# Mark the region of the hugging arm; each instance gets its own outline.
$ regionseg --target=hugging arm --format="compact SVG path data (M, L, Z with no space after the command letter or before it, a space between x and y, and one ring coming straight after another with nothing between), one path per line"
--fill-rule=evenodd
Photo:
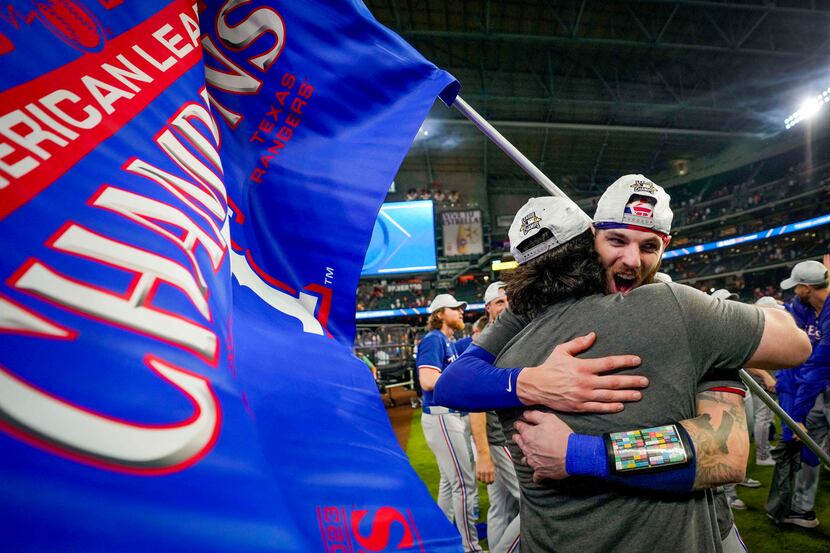
M634 489L681 492L714 487L743 480L749 449L748 435L742 397L732 392L704 391L697 395L697 417L679 422L691 441L693 454L691 463L656 472L642 472L617 475L610 470L603 437L574 434L570 427L554 414L527 410L522 420L515 422L517 433L513 438L524 454L523 461L534 469L534 482L549 479L561 479L571 475L595 476Z
M649 385L646 377L629 375L601 375L605 372L639 365L640 361L636 356L622 355L593 359L578 359L575 355L589 349L597 336L592 333L557 346L541 365L529 367L502 369L494 366L495 356L484 348L477 345L470 346L462 356L446 368L435 388L435 400L437 404L457 409L475 412L539 404L564 412L617 412L623 409L622 402L640 400L641 394L637 389Z

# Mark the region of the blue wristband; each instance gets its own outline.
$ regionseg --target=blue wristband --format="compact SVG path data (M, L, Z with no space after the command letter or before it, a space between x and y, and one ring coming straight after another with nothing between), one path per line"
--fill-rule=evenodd
M599 436L593 436L574 433L569 436L566 457L566 470L569 475L591 476L605 479L609 473L606 450L603 438Z
M574 433L569 436L566 458L566 472L572 476L589 476L599 478L628 488L661 492L684 493L693 491L696 471L696 462L693 443L681 425L677 425L679 430L686 438L690 456L690 462L676 467L671 467L655 472L646 471L642 473L614 474L610 472L607 449L603 437L578 434Z

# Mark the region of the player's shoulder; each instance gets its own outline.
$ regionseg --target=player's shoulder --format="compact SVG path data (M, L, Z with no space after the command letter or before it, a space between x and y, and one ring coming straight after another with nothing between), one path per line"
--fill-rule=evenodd
M500 312L497 316L494 321L488 324L487 328L491 327L508 326L526 326L529 322L529 318L526 316L517 314L509 307Z
M709 296L689 286L673 283L654 282L656 283L639 286L625 295L617 294L617 301L623 300L630 302L648 302L653 303L661 300L671 302L680 302L705 300Z
M652 317L674 318L679 316L685 318L687 314L707 312L712 306L713 299L708 295L690 286L674 283L655 283L641 286L616 300L622 302L630 310L640 313L644 311L650 313Z
M713 298L704 292L688 285L677 283L663 283L660 282L641 287L645 292L650 294L675 298L679 302L702 302L709 303L713 301Z
M421 342L434 341L442 341L441 339L442 335L438 329L432 329L434 330L427 331L422 338Z

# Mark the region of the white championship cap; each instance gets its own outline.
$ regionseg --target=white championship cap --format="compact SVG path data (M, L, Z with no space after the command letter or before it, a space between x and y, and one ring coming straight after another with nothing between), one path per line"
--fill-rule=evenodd
M670 234L673 215L670 205L670 197L663 188L642 175L638 174L629 174L621 177L613 183L599 199L594 218L596 228L607 228L624 227L630 225L654 231L666 235Z
M662 272L656 272L653 278L655 282L668 283L672 283L673 281L672 277L666 273Z
M828 270L822 263L815 261L804 261L795 265L791 273L790 277L782 281L780 285L782 289L786 290L794 287L799 284L814 285L819 285L828 281Z
M783 310L786 308L783 305L779 304L777 300L770 296L764 296L756 300L755 305L759 307L766 308L775 308Z
M736 300L740 297L737 294L726 289L717 289L710 294L712 298L724 300Z
M499 291L506 286L504 282L500 281L495 281L489 285L485 291L483 299L485 305L489 304L492 301L499 297Z
M429 313L433 313L442 308L450 308L452 309L460 307L466 310L467 303L456 300L451 294L438 294L429 305L428 310Z
M573 239L591 228L591 220L573 201L567 198L550 196L546 197L532 198L519 210L512 223L508 234L512 254L518 263L522 264L540 255ZM538 233L543 229L547 229L553 234L550 238L523 251L519 251L518 246Z

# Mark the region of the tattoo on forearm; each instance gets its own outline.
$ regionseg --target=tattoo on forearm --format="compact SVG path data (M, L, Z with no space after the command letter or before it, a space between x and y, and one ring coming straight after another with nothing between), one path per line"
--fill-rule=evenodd
M748 454L748 432L742 398L734 394L719 392L703 392L697 396L697 409L698 417L681 422L692 439L696 450L697 465L695 483L696 490L743 480Z

